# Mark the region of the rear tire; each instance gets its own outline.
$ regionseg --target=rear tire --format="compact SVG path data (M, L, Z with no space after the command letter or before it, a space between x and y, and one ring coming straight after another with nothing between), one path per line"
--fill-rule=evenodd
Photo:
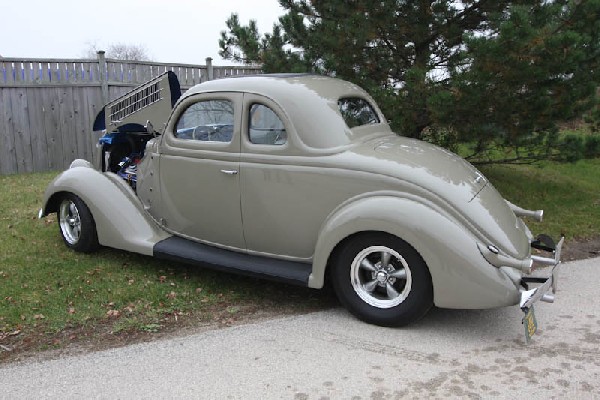
M59 229L64 242L70 248L78 252L88 253L97 250L99 246L95 223L92 215L88 207L78 196L68 193L61 200L58 208L57 217L59 224Z
M383 326L404 326L422 318L433 305L433 289L430 273L424 261L416 250L402 239L385 233L364 233L351 238L342 245L332 265L332 284L341 303L354 315L365 322Z

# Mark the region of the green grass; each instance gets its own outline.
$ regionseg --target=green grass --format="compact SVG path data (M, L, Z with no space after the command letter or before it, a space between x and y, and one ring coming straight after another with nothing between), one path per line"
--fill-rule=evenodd
M149 257L105 248L91 255L80 254L66 249L60 237L54 215L38 221L37 216L43 192L55 173L0 176L0 339L18 330L21 340L34 336L52 337L65 330L82 328L90 330L107 327L112 332L156 332L178 319L192 318L196 321L213 321L218 318L235 318L252 310L273 309L292 311L321 308L331 304L329 295L316 291L226 274L155 260ZM546 211L544 223L529 223L535 233L545 232L555 236L563 232L568 238L600 236L600 159L569 164L548 163L533 167L495 166L481 169L505 197L524 208L542 208ZM40 342L38 348L49 345Z
M490 180L503 196L515 204L528 209L544 209L544 219L543 223L527 222L534 233L547 233L556 238L562 233L568 238L587 238L600 236L600 159L593 160L581 160L575 163L542 163L536 166L488 166L480 169Z
M317 291L227 274L220 274L209 270L156 260L149 257L106 248L89 255L72 252L64 246L59 233L55 214L38 221L37 216L44 189L56 173L0 176L0 345L3 334L21 330L20 336L43 333L50 336L68 328L103 326L109 325L113 332L136 330L156 333L169 318L193 315L196 320L211 320L215 318L234 318L243 311L264 309L307 310L325 306L324 294Z

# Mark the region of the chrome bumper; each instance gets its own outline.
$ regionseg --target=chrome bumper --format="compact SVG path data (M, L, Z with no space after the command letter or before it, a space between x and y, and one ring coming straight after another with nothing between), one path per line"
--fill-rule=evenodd
M534 263L543 265L552 266L551 274L547 277L522 277L521 282L525 289L521 291L520 308L526 313L532 305L539 301L549 302L550 303L554 302L554 298L557 288L557 284L558 274L561 262L561 253L564 242L564 237L562 237L556 246L554 253L554 258L549 258L532 255L531 258ZM528 283L541 283L541 285L533 289L529 289Z

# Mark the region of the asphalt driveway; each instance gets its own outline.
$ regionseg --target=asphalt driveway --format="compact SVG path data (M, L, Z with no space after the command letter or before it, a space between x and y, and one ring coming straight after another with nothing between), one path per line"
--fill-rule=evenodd
M276 399L327 399L465 398L600 399L600 258L564 264L560 277L558 297L555 304L540 303L536 308L540 329L530 345L525 344L520 310L516 307L482 311L433 310L424 320L408 328L394 329L375 327L355 320L342 309L284 318L177 338L50 361L6 365L0 368L0 399L35 398L124 398Z

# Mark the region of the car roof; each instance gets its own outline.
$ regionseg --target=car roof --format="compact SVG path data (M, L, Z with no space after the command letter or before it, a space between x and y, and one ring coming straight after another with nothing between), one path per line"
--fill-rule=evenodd
M341 116L338 106L338 99L346 97L356 97L368 99L379 115L381 121L385 123L385 119L371 97L360 87L352 83L339 79L323 76L308 74L266 74L219 79L205 82L195 86L186 92L184 97L192 96L200 93L223 92L235 92L250 93L268 98L280 106L294 126L301 140L309 147L320 149L329 149L346 145L350 143L355 135L348 127Z

